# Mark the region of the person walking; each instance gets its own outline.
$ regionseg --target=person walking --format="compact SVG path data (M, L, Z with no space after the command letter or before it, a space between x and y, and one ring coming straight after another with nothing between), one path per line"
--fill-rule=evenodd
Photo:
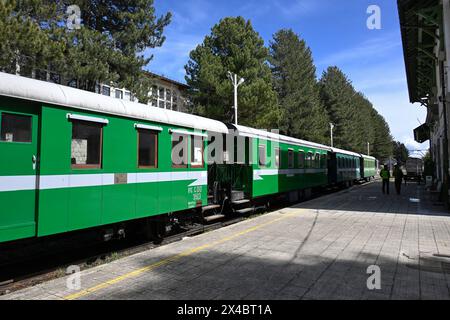
M398 165L395 165L393 174L395 179L395 185L397 193L397 195L400 195L401 193L401 189L404 176L403 172L402 171Z
M385 165L383 169L380 171L380 175L382 179L382 184L383 184L382 188L383 194L387 194L386 193L389 195L390 174L389 170L387 165Z

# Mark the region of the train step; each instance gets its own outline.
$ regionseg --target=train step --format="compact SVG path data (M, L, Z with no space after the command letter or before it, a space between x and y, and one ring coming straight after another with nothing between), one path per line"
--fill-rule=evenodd
M207 223L217 220L225 218L225 215L221 214L216 214L218 215L215 215L204 217L204 221Z
M240 205L245 204L250 202L251 201L247 199L244 199L240 200L232 201L232 204L235 205Z
M212 204L214 205L210 205L203 207L202 206L202 211L204 212L212 210L219 209L221 206L217 204Z
M242 209L236 210L236 213L241 214L245 214L250 213L254 211L254 208L246 208Z

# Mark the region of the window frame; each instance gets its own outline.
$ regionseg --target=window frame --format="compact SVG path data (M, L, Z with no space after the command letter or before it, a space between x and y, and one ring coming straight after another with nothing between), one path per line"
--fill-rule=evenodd
M137 168L140 169L158 169L159 167L159 131L150 129L140 128L136 127L137 137ZM144 166L140 165L139 161L140 155L140 133L142 132L149 132L155 135L155 154L154 161L155 165L153 166Z
M190 135L190 149L189 147L190 156L189 163L190 167L195 169L204 168L205 164L205 158L204 154L205 148L204 142L205 144L205 138L202 136L194 135ZM197 139L201 139L202 153L202 160L201 164L194 163L192 162L193 160L195 149L195 143L194 145L195 139L197 136Z
M313 152L309 151L307 154L307 169L313 169L313 154L314 156Z
M305 169L306 158L305 151L301 150L299 150L298 153L298 165L300 169Z
M274 150L274 155L275 157L274 162L275 168L278 168L278 170L281 166L280 158L281 152L280 147L275 147Z
M314 156L314 169L320 169L321 167L320 157L320 153L318 152L316 152Z
M4 111L0 112L0 143L5 143L10 144L14 143L19 144L32 144L33 142L33 116L29 114L25 114L12 112L7 111ZM2 140L1 137L3 126L2 124L3 118L5 114L7 115L23 117L28 117L30 121L30 140L28 141L12 141Z
M290 149L292 148L288 149L288 164L287 162L288 166L288 169L294 169L295 167L295 166L294 149ZM292 164L291 162L292 160Z
M259 144L258 147L258 161L259 167L267 167L267 149L266 145L262 144ZM262 147L264 150L264 163L262 163L261 158L261 153L260 151Z
M183 154L183 157L185 157L186 163L184 164L174 164L173 157L172 159L174 145L173 144L174 142L181 143L178 139L178 141L174 141L173 138L173 134L171 134L171 168L178 169L187 169L189 164L189 136L186 132L186 134L176 133L179 137L184 137L182 142L186 144L186 155Z
M99 155L99 164L91 165L93 164L72 164L71 162L71 169L76 170L95 170L95 169L99 170L103 168L103 131L105 124L106 123L101 123L97 122L81 120L77 119L70 119L72 126L71 142L72 144L73 136L73 126L74 122L83 123L92 126L100 128L100 134ZM70 153L70 158L72 161L72 150Z

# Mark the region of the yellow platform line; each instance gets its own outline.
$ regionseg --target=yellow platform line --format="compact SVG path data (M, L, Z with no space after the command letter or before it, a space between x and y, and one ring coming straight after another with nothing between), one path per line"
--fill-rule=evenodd
M292 213L291 214L287 214L282 217L252 227L235 234L212 243L200 246L170 257L136 270L117 277L92 287L64 297L65 300L74 300L85 296L97 291L104 289L127 279L138 276L146 272L148 272L165 265L209 248L216 246L234 239L262 228L277 222L294 216L296 214Z

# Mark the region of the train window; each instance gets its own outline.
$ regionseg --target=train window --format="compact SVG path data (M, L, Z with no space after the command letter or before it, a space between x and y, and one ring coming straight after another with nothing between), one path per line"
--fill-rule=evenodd
M307 168L313 168L313 154L312 152L308 152L307 159Z
M99 123L75 120L72 120L72 130L71 153L71 158L72 168L101 168L102 160L102 136L103 124Z
M204 166L204 157L203 159L204 152L204 148L203 137L199 136L191 136L191 167L195 167L200 168Z
M32 120L31 116L3 113L1 116L1 131L0 140L6 142L32 142Z
M157 156L158 144L158 133L154 131L150 130L142 129L138 129L138 166L141 168L157 168L158 166Z
M266 147L263 145L259 145L258 153L259 155L259 165L262 166L266 166Z
M276 148L274 149L275 153L275 166L276 168L280 168L280 149L278 148Z
M303 151L299 151L298 157L299 167L300 168L305 168L305 153Z
M177 168L187 168L188 158L188 139L187 135L175 134L176 133L172 134L172 149L171 153L172 163L172 167Z
M291 149L289 149L288 152L288 167L289 169L293 169L294 167L294 151Z
M321 154L317 153L315 155L315 168L318 169L320 168L320 155Z
M327 154L322 154L321 157L321 169L326 169L327 167Z

